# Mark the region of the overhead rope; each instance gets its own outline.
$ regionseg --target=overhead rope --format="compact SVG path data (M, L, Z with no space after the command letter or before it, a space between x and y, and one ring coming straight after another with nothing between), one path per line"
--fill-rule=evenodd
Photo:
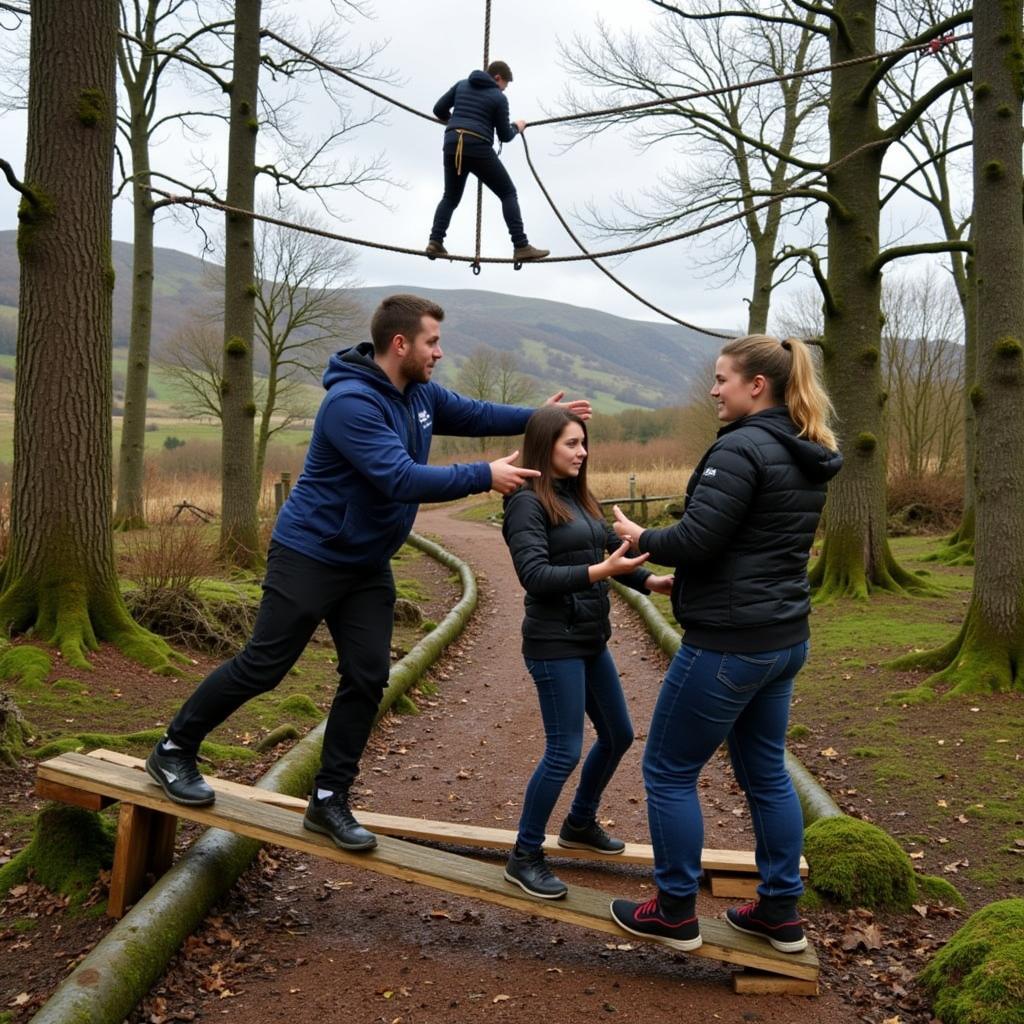
M620 106L578 112L526 122L528 127L537 127L647 109L668 104L676 104L698 99L715 97L747 89L786 82L888 58L913 54L934 55L944 46L973 38L973 32L956 35L948 34L923 43L905 46L886 51L880 51L834 63L801 70L698 91ZM261 35L272 39L316 66L347 81L351 84L413 115L435 123L442 123L431 114L423 112L372 87L356 76L320 59L269 29L263 29Z

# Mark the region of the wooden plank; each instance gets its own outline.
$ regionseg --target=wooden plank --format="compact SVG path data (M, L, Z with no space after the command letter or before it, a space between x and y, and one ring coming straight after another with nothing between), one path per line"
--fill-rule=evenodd
M564 900L552 901L530 898L504 880L501 867L381 835L376 850L356 854L339 849L327 838L305 830L294 812L224 792L210 807L189 807L171 803L142 772L70 752L42 763L37 770L42 778L146 807L355 867L540 916L622 937L625 933L609 918L609 894L575 885ZM795 955L780 954L764 941L736 931L720 920L706 919L701 922L704 944L694 955L807 980L817 979L818 960L812 948ZM633 936L629 941L646 941Z
M398 816L360 810L358 817L362 824L376 833L406 838L468 846L510 850L515 841L516 833L510 830ZM647 866L653 865L653 850L649 844L627 843L622 855L600 855L591 851L566 849L558 846L555 836L547 836L543 847L549 855L596 862L641 864ZM307 801L266 790L242 785L212 776L205 777L217 793L228 793L294 811L304 812ZM702 866L705 871L745 872L757 875L753 852L721 849L703 849ZM113 764L143 770L144 761L124 754L100 749L87 755ZM807 876L807 863L801 858L801 875Z
M37 779L34 788L36 796L43 799L52 800L94 811L99 811L117 802L99 794L85 792L80 789L53 783L43 779Z
M716 897L742 899L757 899L757 887L760 883L760 879L746 874L716 872L712 872L707 875L709 882L711 895Z
M733 989L736 994L757 995L765 995L778 994L808 996L819 996L818 980L809 980L786 977L776 974L770 974L755 970L745 969L732 974Z

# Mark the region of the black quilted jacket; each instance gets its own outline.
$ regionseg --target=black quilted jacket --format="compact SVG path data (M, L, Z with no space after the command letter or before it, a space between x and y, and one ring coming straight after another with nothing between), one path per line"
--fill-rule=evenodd
M584 657L600 653L610 637L608 581L588 582L588 567L604 560L606 553L621 546L607 521L589 516L577 501L572 483L557 486L559 495L574 513L571 522L552 527L537 496L529 488L521 488L505 498L503 532L519 579L525 591L525 615L522 628L524 656L537 659ZM642 568L617 579L642 592L650 572Z
M433 109L433 114L447 125L444 140L445 147L454 147L457 141L456 128L465 128L484 138L478 141L469 136L466 141L467 147L491 145L495 131L502 143L510 142L518 132L518 128L510 122L508 101L494 79L484 71L475 70L467 78L455 84L438 100Z
M649 551L653 562L674 567L673 612L685 631L684 641L695 646L730 652L749 653L783 648L807 639L810 606L807 567L810 549L826 497L826 483L841 469L842 455L797 436L798 431L785 408L780 405L724 426L688 481L685 513L675 526L643 532L638 550Z

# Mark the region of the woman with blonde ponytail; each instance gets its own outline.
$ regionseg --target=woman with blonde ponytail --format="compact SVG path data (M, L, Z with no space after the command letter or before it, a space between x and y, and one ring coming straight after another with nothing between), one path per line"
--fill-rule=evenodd
M754 334L725 343L717 361L711 394L723 427L689 479L684 515L674 526L646 531L615 509L617 535L656 563L674 567L673 613L684 629L683 641L664 678L647 739L643 763L658 894L646 903L613 900L611 915L622 928L686 951L702 944L694 905L700 872L703 824L697 790L699 772L723 741L727 742L736 778L746 794L756 837L755 855L760 877L757 901L728 911L725 918L734 928L766 939L779 951L796 953L807 947L796 903L803 890L799 872L803 827L800 805L784 765L785 739L794 681L808 654L809 585L806 562L826 497L826 484L843 465L829 424L832 408L805 342Z

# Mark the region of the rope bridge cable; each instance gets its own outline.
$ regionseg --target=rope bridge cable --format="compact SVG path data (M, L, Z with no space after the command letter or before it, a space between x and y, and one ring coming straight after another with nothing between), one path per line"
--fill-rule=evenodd
M629 254L680 241L725 226L792 195L799 195L808 187L806 183L799 189L789 189L770 194L763 200L737 212L678 233L636 244L598 252L575 255L550 256L534 261L524 261L511 257L489 257L453 254L429 258L423 248L412 248L339 234L214 201L191 196L176 195L150 186L148 192L162 198L170 205L201 207L245 217L262 222L339 242L430 259L445 259L452 262L502 264L538 263L549 264L581 262ZM878 144L870 143L866 148Z
M551 264L590 261L638 252L686 239L727 225L789 197L806 195L808 189L817 184L838 166L874 148L887 145L889 140L881 139L868 142L815 172L815 178L801 182L799 186L765 194L765 198L736 212L687 230L647 241L593 253L546 257L542 260L528 262ZM423 249L407 247L344 235L233 206L214 200L178 195L150 186L147 191L162 198L169 205L200 207L247 217L261 222L344 243L425 258L447 259L451 262L473 263L478 259L474 256L450 254L440 257L428 257ZM490 257L480 256L480 263L503 264L515 264L523 262L512 257ZM746 195L737 197L737 202L750 197Z
M524 133L522 140L528 166L537 184L553 212L566 232L584 254L591 258L593 265L623 290L643 305L670 321L702 334L718 338L731 338L736 335L707 330L665 311L640 295L603 265L587 249L583 243L573 231L546 189L534 166Z

